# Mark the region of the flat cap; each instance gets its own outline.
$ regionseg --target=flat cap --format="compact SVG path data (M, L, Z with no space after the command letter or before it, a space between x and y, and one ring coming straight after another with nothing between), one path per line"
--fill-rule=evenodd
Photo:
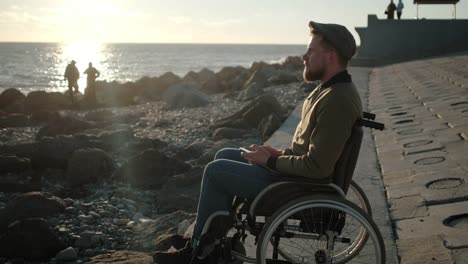
M354 38L347 28L341 25L337 24L329 24L319 23L312 21L309 22L309 27L313 29L323 36L342 56L348 60L352 58L356 51L356 43Z

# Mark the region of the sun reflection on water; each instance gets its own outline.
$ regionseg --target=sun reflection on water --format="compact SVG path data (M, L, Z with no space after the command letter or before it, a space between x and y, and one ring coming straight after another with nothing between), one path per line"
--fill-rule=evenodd
M63 74L67 65L73 60L77 61L76 65L80 73L80 79L78 80L79 90L83 93L86 86L86 75L83 73L88 66L89 62L93 63L93 67L100 71L101 75L98 80L108 79L113 74L109 72L108 62L112 54L108 52L105 44L94 42L75 42L73 43L63 43L61 46L61 58L60 62L56 64L57 71L62 73L62 78L54 82L58 82L51 85L54 87L61 87L60 90L63 91L68 88L66 81L63 81Z

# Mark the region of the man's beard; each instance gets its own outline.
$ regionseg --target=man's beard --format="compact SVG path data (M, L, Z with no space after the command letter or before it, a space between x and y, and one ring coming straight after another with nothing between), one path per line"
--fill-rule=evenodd
M316 71L312 71L310 68L310 67L305 66L303 73L303 77L305 81L309 82L313 82L319 80L321 80L323 76L323 70Z

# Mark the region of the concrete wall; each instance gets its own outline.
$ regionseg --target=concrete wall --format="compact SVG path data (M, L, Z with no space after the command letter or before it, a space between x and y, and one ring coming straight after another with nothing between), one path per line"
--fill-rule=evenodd
M361 41L361 45L356 57L357 60L378 60L387 61L391 60L400 61L406 58L415 58L442 54L450 52L468 50L468 20L435 20L431 19L411 20L379 20L376 15L368 15L368 28L357 27L356 30L360 36Z

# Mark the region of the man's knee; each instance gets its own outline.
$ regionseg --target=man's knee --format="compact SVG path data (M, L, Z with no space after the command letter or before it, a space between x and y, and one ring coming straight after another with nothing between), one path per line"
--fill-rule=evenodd
M220 150L215 154L214 160L215 158L215 160L219 159L223 159L227 157L228 155L229 150L228 148L224 148Z
M239 150L234 148L223 148L217 152L214 159L216 160L218 159L222 159L235 160L239 158L236 156L240 155Z
M212 174L214 173L215 174L221 170L222 170L225 165L228 161L224 159L218 159L210 162L205 166L205 175Z

